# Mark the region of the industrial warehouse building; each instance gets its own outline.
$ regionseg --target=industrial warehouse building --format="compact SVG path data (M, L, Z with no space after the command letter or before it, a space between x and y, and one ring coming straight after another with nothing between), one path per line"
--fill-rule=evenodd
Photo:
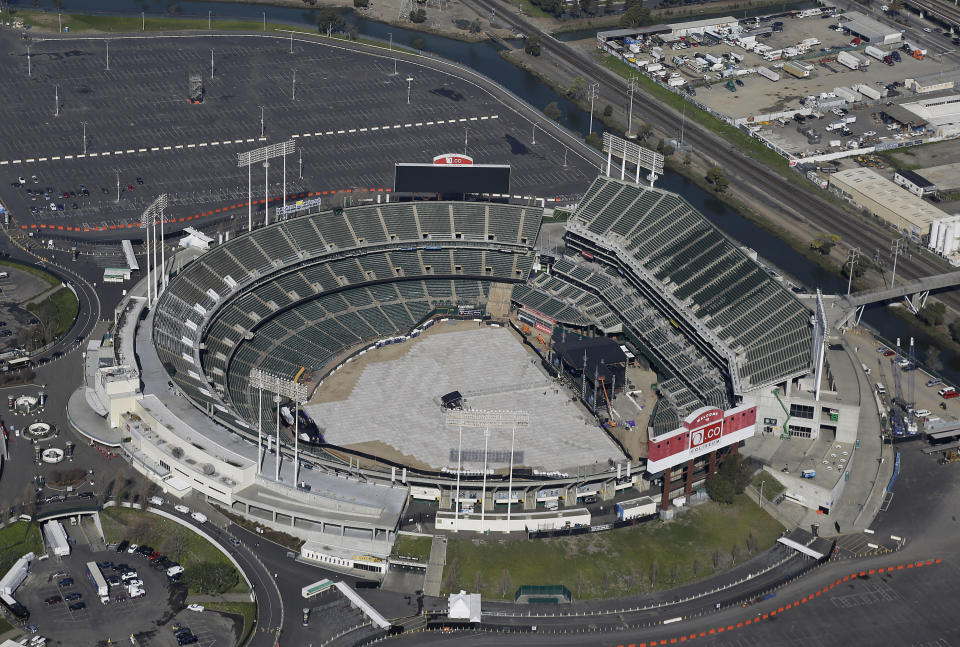
M853 11L842 15L847 21L841 23L844 29L856 36L875 45L887 45L900 42L902 38L902 34L900 30L857 11Z
M949 217L946 213L898 186L869 168L856 168L841 171L832 175L830 179L830 187L837 194L908 235L915 241L925 243L929 240L932 222Z

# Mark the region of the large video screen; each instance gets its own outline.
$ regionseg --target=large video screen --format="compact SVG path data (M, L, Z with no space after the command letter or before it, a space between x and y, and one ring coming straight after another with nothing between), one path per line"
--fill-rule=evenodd
M394 191L400 193L467 194L510 194L510 165L446 165L397 163L395 167L395 178Z

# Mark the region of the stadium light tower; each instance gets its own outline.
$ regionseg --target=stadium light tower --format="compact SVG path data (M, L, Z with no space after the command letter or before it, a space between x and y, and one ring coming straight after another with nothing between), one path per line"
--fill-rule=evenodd
M263 461L262 404L264 390L275 394L274 401L277 407L275 480L280 481L281 453L281 448L279 428L281 398L285 397L293 401L298 415L300 405L307 400L307 386L292 380L288 380L255 368L250 371L250 386L259 390L258 405L258 473L261 469ZM294 484L297 482L299 473L298 417L295 413Z
M166 287L166 278L164 269L156 267L156 244L156 222L160 219L161 231L161 248L163 237L163 213L168 204L168 197L165 193L160 195L141 213L141 225L146 229L147 253L147 301L148 307L152 307L153 303L157 300L159 289ZM161 250L161 266L165 265L165 253ZM154 266L151 273L151 259ZM164 272L161 280L159 273Z
M511 452L507 507L507 520L505 532L509 532L509 526L512 504L512 479L515 435L517 427L529 427L529 413L524 411L481 410L464 409L449 411L445 417L445 424L458 427L458 459L454 529L459 531L459 504L460 480L462 469L462 428L483 429L485 442L484 447L484 464L481 503L481 512L480 533L484 530L486 494L487 459L488 444L490 431L511 429Z
M295 140L289 140L273 144L246 152L237 154L238 167L248 166L248 231L252 230L252 165L263 161L265 169L265 225L269 223L269 192L268 181L269 159L281 156L283 157L283 167L284 207L285 205L285 184L286 155L291 154L296 151Z

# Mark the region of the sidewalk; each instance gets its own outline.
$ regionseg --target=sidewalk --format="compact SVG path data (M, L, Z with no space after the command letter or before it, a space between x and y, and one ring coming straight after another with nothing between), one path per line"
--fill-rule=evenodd
M446 558L447 542L447 537L443 535L435 535L432 542L429 560L425 577L424 590L425 595L430 596L439 596L441 591L443 572Z

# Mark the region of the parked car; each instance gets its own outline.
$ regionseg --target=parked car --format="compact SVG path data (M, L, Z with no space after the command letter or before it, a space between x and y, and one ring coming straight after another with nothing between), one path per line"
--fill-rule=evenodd
M126 540L122 540L116 549L116 552L121 553L125 551L126 551L129 546L129 542Z
M63 598L67 601L74 601L79 600L82 598L82 594L78 592L72 592Z
M179 504L174 506L175 511L176 511L182 514L188 514L191 512L189 507Z
M164 500L162 497L156 496L151 496L148 501L152 505L161 506L164 504Z
M196 603L192 603L187 606L187 609L192 611L199 612L203 612L204 610L204 606L200 604Z
M58 595L57 595L46 598L44 601L45 604L49 606L50 605L58 604L62 602L63 598Z
M74 582L73 578L68 577L59 581L58 584L59 587L64 588L72 586Z
M78 611L86 608L86 603L81 601L82 602L77 602L73 604L69 605L69 609L74 611Z

